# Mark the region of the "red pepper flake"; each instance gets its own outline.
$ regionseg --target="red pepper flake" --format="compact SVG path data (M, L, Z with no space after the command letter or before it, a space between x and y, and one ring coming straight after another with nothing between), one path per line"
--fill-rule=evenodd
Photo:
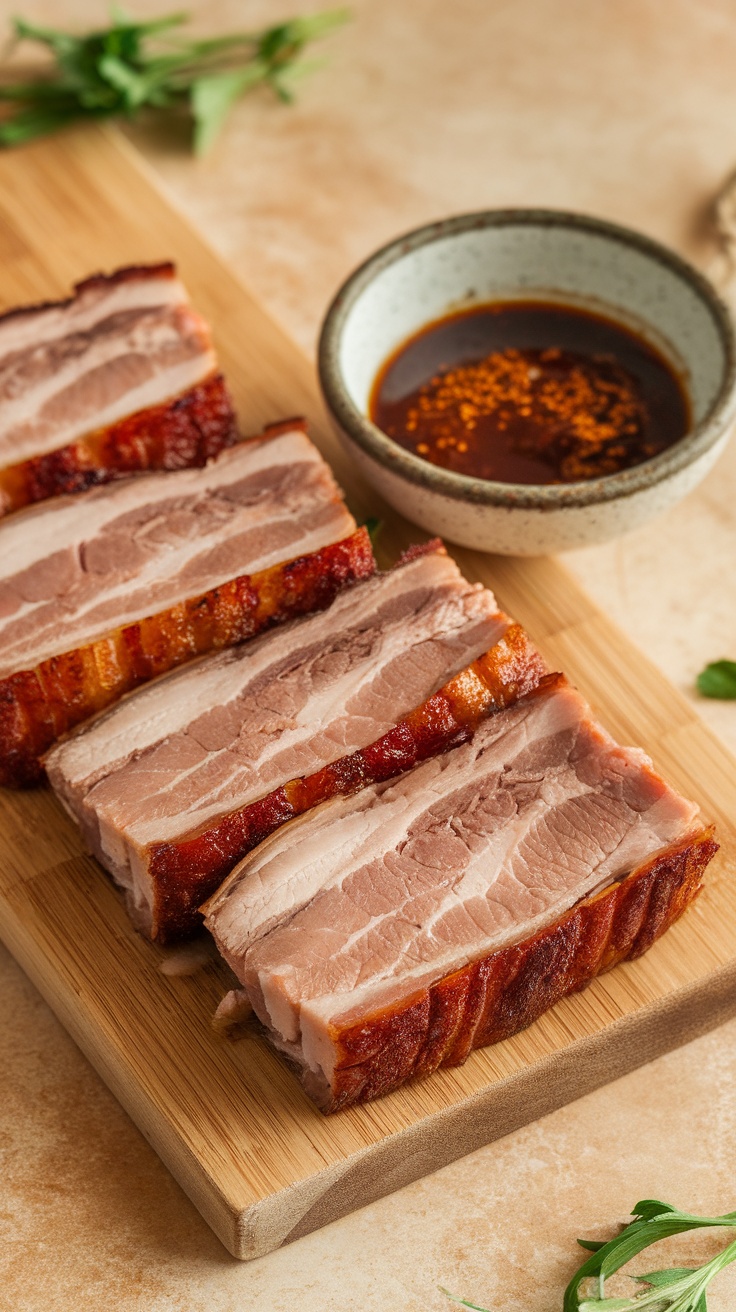
M471 476L505 481L537 483L576 482L613 474L651 458L685 434L689 425L687 403L678 380L664 359L642 340L609 320L555 305L552 314L581 318L590 335L589 322L603 323L611 336L622 335L628 364L639 365L632 341L645 361L641 368L629 368L611 351L589 353L557 346L494 349L480 357L435 368L428 378L396 400L387 399L394 369L401 364L402 353L424 346L421 333L391 359L377 380L372 407L373 420L390 436L428 461ZM484 309L497 332L500 314L491 315ZM544 307L534 303L531 308L538 316ZM453 317L435 326L452 325ZM461 324L468 314L455 316Z

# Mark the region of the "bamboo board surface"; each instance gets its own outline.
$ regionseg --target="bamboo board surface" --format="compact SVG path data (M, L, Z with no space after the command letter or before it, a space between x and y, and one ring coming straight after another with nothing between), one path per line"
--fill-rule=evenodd
M231 1044L212 1031L210 1017L225 988L222 968L214 961L191 976L169 977L158 970L164 954L132 931L119 896L93 859L84 855L76 830L48 791L0 795L0 936L230 1251L241 1259L255 1257L316 1228L520 1126L736 1014L736 913L732 905L736 864L736 763L683 699L593 605L557 561L492 558L464 550L454 553L467 576L491 585L504 608L526 625L553 668L563 667L619 740L644 746L660 769L716 823L722 850L709 870L706 891L680 922L640 961L624 964L511 1040L473 1054L466 1065L402 1089L376 1103L324 1118L310 1105L295 1079L255 1034ZM285 415L307 414L313 436L333 466L358 518L377 513L385 520L380 546L388 561L419 534L380 505L374 493L359 484L324 421L312 367L164 197L136 154L115 132L99 129L66 135L0 158L0 301L6 306L65 294L75 279L124 264L175 258L195 304L214 326L217 348L246 433Z

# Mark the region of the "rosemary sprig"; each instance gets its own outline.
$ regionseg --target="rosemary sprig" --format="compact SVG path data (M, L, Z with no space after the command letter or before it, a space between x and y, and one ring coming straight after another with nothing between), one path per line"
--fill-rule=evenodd
M579 1244L593 1254L581 1266L564 1293L563 1312L707 1312L706 1290L713 1278L725 1267L736 1260L736 1239L729 1244L715 1257L697 1268L666 1268L633 1278L647 1288L629 1297L606 1297L605 1281L644 1249L664 1238L696 1229L719 1227L736 1228L736 1212L714 1217L702 1217L682 1212L668 1204L655 1200L645 1200L638 1203L632 1213L634 1218L618 1235L608 1242L578 1240ZM455 1297L443 1288L444 1293L453 1301L476 1312L488 1312L472 1302ZM597 1290L584 1292L591 1280L597 1280Z
M177 32L189 16L179 13L139 23L114 8L111 27L79 36L64 31L37 26L20 19L14 20L14 44L25 39L44 45L54 59L50 69L29 81L17 80L6 65L0 81L0 99L8 108L0 123L0 146L13 146L56 130L74 121L122 116L132 118L142 110L187 112L193 120L194 151L203 155L212 144L236 99L259 85L266 85L285 103L292 99L291 82L310 67L301 57L305 46L345 21L348 12L337 10L289 20L257 33L237 33L205 40L184 40Z

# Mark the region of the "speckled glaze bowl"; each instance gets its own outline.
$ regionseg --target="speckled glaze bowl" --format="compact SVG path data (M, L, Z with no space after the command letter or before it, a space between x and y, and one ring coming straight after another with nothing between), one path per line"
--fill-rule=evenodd
M558 211L514 209L458 216L415 230L378 251L343 284L327 312L319 343L319 371L323 392L340 437L364 476L393 507L422 527L460 545L512 555L541 555L605 540L635 528L679 500L702 480L724 447L736 414L736 353L731 315L706 279L673 252L635 232L604 221ZM399 446L371 422L367 415L371 387L383 362L410 335L450 311L490 301L525 298L563 302L606 314L643 335L664 354L680 375L690 399L694 426L684 438L651 460L614 475L566 485L523 485L476 479L435 466Z

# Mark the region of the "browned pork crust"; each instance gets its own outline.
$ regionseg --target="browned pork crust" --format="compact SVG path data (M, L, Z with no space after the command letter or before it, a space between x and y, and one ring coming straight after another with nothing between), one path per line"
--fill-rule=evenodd
M238 439L233 405L217 366L208 325L190 305L171 262L127 267L108 275L98 273L76 284L72 297L13 309L0 316L0 392L3 402L0 430L0 516L51 497L79 492L130 473L199 466Z
M50 497L79 492L132 473L200 467L238 439L238 430L232 402L222 374L215 373L206 380L162 405L147 407L107 427L93 432L66 446L0 470L0 513L7 514Z
M380 1096L410 1079L423 1076L441 1067L461 1065L473 1049L503 1040L524 1029L565 996L579 990L620 961L640 956L666 931L700 892L704 870L718 849L711 827L664 851L594 897L583 900L561 919L523 942L498 951L451 974L402 1003L361 1018L359 1023L329 1026L337 1055L332 1089L309 1086L308 1091L326 1113Z
M345 540L254 574L240 576L195 598L115 630L95 642L41 662L35 669L22 671L0 681L0 784L20 788L38 782L42 774L41 756L58 737L137 686L201 654L235 644L285 620L327 607L342 588L373 573L375 565L368 533L364 527Z
M544 664L521 627L513 624L495 647L459 673L375 743L339 759L306 778L294 779L254 802L225 815L179 841L153 844L150 856L150 876L155 891L154 936L164 943L189 934L202 922L198 908L245 855L288 820L333 797L353 793L371 783L387 780L469 738L482 717L505 707L536 686L544 672Z
M176 277L176 266L171 260L151 264L123 266L109 274L99 272L91 275L73 284L73 290L71 296L44 300L10 308L0 313L0 325L10 320L30 317L42 311L53 309L62 309L72 305L81 293L89 289L107 289L120 283L135 282L142 278L155 277L169 279L173 281Z

